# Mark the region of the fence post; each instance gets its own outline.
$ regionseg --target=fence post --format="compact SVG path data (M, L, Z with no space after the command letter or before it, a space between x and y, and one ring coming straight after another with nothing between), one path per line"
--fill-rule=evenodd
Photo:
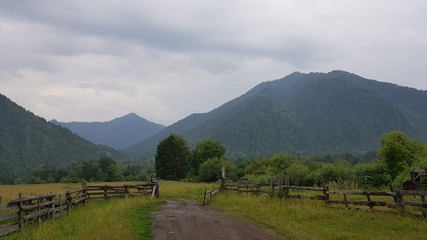
M55 197L51 197L50 200L51 202L52 200L51 209L51 213L49 215L50 219L54 219L55 215L55 204L54 199L56 196L55 194Z
M69 216L71 213L72 203L72 199L71 195L69 191L66 192L66 196L67 212Z
M373 209L373 204L372 206L371 199L369 193L367 193L366 197L367 195L368 205L371 210Z
M348 204L346 195L347 194L343 193L345 205L347 209L348 208Z
M24 227L24 212L22 208L23 207L23 203L21 200L18 205L19 211L19 228L21 231ZM18 196L18 198L22 198L23 197L22 193L19 193Z
M125 183L124 187L125 191L125 199L127 199L129 195L129 192L128 187Z
M204 196L203 205L206 205L206 194L207 190L205 187Z
M107 188L105 184L104 187L104 199L107 199L108 197L107 192Z
M403 196L399 190L397 190L396 193L396 199L399 209L399 213L402 215L404 215L404 205L402 203Z
M324 187L324 188L323 192L325 196L325 202L327 205L328 207L329 205L329 198L330 200L329 191L329 186L328 186Z
M59 197L59 205L60 209L59 216L62 217L62 209L63 204L62 200L63 202L62 198L62 194L60 194Z

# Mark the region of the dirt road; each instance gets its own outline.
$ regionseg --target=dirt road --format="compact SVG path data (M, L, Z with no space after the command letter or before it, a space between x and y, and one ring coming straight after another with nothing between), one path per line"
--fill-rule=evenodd
M185 205L175 201L169 200L167 204L162 206L162 210L153 214L153 229L152 236L154 240L215 240L219 239L248 240L260 240L277 239L258 228L242 222L215 211L204 209L194 201L187 201Z

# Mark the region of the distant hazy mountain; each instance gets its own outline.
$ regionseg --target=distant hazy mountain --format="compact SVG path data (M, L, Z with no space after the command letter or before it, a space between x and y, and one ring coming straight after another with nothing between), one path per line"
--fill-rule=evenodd
M18 178L25 179L32 170L36 167L42 166L53 167L63 167L72 163L98 159L103 156L109 156L117 160L125 160L124 155L108 147L104 146L96 145L78 136L67 129L48 122L44 119L39 117L19 106L6 97L0 94L0 182L5 183L12 183Z
M165 128L165 126L151 122L133 113L112 120L107 122L70 122L66 123L53 120L51 122L58 124L69 129L80 136L94 143L108 146L117 149L126 148L150 137L157 133L161 130Z
M335 71L328 73L311 73L307 74L296 72L278 80L261 83L245 94L207 113L191 115L166 128L152 137L127 149L126 152L131 155L141 157L154 156L157 144L171 133L180 134L192 145L203 139L213 139L221 141L226 147L228 156L239 158L265 156L285 152L296 154L318 154L348 152L364 152L379 149L379 140L384 133L397 129L403 131L410 136L427 142L427 92L397 85L365 79L359 76L343 71Z

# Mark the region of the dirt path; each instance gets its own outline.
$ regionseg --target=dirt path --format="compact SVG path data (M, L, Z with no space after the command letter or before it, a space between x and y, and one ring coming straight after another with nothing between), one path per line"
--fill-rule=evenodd
M215 240L219 239L248 240L258 239L261 240L276 239L260 229L214 211L206 210L194 201L187 201L185 205L172 200L168 200L166 205L162 206L162 210L153 214L153 229L152 236L154 240Z

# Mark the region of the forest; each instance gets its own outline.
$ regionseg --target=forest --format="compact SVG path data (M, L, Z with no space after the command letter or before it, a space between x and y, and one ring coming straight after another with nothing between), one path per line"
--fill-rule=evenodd
M226 149L219 141L207 140L200 141L194 149L190 150L187 143L181 136L173 134L161 141L158 146L154 164L150 163L141 164L119 163L109 157L105 157L81 163L76 163L64 168L50 168L40 167L35 169L29 179L17 179L15 183L79 182L106 181L139 181L146 180L151 177L158 177L165 180L174 180L192 182L215 182L221 178L221 166L225 165L226 179L234 179L245 178L252 182L261 183L269 183L271 179L279 176L288 178L291 185L316 186L321 186L325 184L338 188L365 189L379 189L391 186L401 187L403 182L409 179L409 171L427 166L427 145L415 139L410 138L400 131L393 131L386 134L379 140L381 147L378 152L372 152L361 154L342 154L318 156L297 156L284 153L245 161L237 162L224 157Z

